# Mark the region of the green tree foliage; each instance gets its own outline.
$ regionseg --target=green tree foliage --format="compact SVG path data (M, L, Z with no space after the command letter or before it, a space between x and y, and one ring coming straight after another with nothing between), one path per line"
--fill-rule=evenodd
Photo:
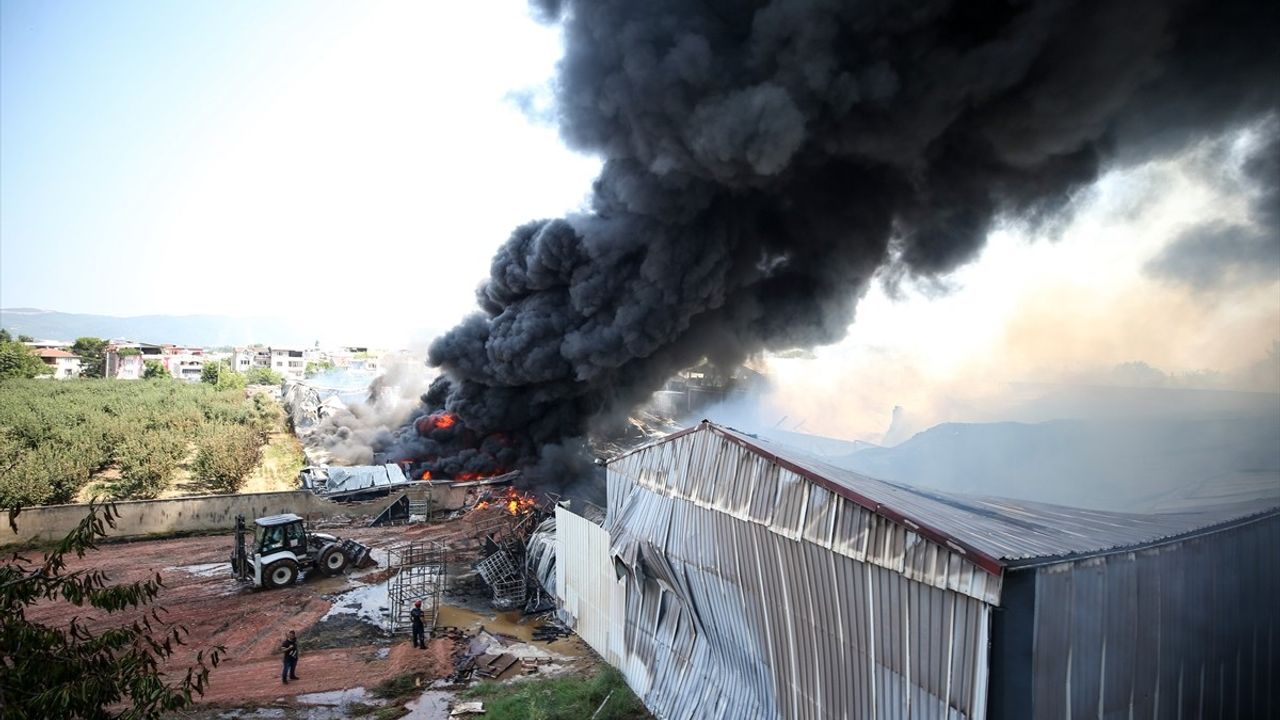
M8 343L13 341L12 336L7 329L0 328L0 342Z
M79 337L72 346L72 352L81 358L81 373L82 377L94 378L103 377L105 369L105 351L107 344L105 340L94 337Z
M213 385L220 389L243 389L246 385L246 380L244 375L234 372L228 363L224 361L220 361L213 363L206 363L203 367L201 373L201 383Z
M331 362L326 360L318 362L307 362L304 371L304 377L311 377L331 370L336 366Z
M53 549L37 562L15 553L0 568L0 714L3 718L124 718L149 720L190 706L196 694L203 694L211 668L216 668L226 649L220 646L199 650L185 670L172 666L188 632L184 627L165 622L154 602L164 586L160 574L138 582L113 584L103 570L68 568L68 555L84 560L118 516L113 506L90 506L88 515ZM38 602L67 604L120 619L112 622L75 618L69 623L46 625L28 618L27 611ZM17 508L10 510L10 524L16 530Z
M27 346L19 342L5 341L0 341L0 380L12 378L31 378L47 372L46 366L38 357L33 354Z
M249 370L244 376L248 385L280 385L284 380L283 376L269 368L263 367L256 367Z
M202 429L196 444L196 453L191 469L193 476L213 491L231 493L238 492L247 476L259 461L264 438L260 431L250 426L225 424L211 424Z
M33 343L36 339L32 336L24 334L19 334L16 341L23 343Z
M144 359L144 368L143 379L166 379L171 377L161 361L152 359Z
M108 493L112 499L148 499L157 497L167 489L187 452L187 438L172 430L161 429L151 431L127 438L116 447L116 460L119 470L120 478L108 484Z
M114 467L122 479L108 484L106 490L113 498L150 497L167 486L206 425L240 426L256 437L281 425L279 404L268 397L248 401L242 391L222 390L203 384L109 380L86 380L58 383L38 380L0 380L0 506L71 503L92 478Z

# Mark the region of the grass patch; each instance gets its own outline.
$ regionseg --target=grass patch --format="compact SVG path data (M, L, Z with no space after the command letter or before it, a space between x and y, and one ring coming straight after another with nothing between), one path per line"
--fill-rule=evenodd
M643 705L626 684L620 673L615 668L605 668L591 678L571 677L523 681L507 684L485 682L464 692L463 697L484 701L485 707L485 720L586 720L599 710L595 720L639 720L651 717Z

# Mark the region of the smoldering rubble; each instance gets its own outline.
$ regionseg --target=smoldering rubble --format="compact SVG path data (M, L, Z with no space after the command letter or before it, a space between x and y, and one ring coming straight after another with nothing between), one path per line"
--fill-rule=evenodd
M1264 135L1258 148L1273 147L1280 96L1280 58L1274 39L1280 5L1262 2L925 2L867 4L816 0L716 3L543 0L534 6L543 19L563 26L565 51L555 84L555 116L568 146L605 159L586 212L519 226L494 256L490 275L477 290L479 310L432 344L428 362L442 371L411 418L396 431L371 438L375 456L416 459L425 472L475 471L535 462L541 448L569 444L626 413L674 372L703 360L730 366L754 351L831 343L842 338L869 283L933 280L974 257L995 221L1041 226L1062 213L1075 193L1107 170L1180 151L1203 138L1249 128ZM1256 213L1255 222L1274 223L1275 213ZM1274 173L1256 173L1255 182L1275 183Z

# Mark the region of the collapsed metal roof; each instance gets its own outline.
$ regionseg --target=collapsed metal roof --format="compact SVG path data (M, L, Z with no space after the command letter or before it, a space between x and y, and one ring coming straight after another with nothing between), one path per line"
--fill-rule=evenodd
M413 482L406 477L401 467L395 464L367 466L321 466L304 468L301 475L305 487L317 493L330 497L386 490Z
M826 463L793 448L704 420L698 424L613 459L613 463L636 452L698 432L711 432L805 478L885 518L908 527L938 543L962 548L975 564L997 574L1003 567L1032 565L1051 560L1111 552L1154 544L1233 522L1280 513L1280 504L1273 502L1228 504L1191 512L1148 514L1115 513L1000 498L972 496L925 490L870 477Z

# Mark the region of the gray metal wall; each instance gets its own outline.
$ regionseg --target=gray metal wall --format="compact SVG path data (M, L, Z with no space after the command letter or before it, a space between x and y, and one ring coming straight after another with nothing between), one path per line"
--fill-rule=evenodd
M1280 603L1277 573L1280 568L1280 518L1272 517L1152 548L1011 572L1035 574L1035 612L1028 617L1033 645L1030 682L1032 711L996 703L991 716L1057 720L1069 718L1280 718ZM992 678L993 695L999 700L1007 683L1018 683L1016 666Z
M983 600L998 592L998 581L952 553L736 446L720 442L710 433L694 434L638 452L610 465L609 531L612 552L622 571L609 641L615 658L633 688L659 718L982 718L986 716L987 656L991 606Z

